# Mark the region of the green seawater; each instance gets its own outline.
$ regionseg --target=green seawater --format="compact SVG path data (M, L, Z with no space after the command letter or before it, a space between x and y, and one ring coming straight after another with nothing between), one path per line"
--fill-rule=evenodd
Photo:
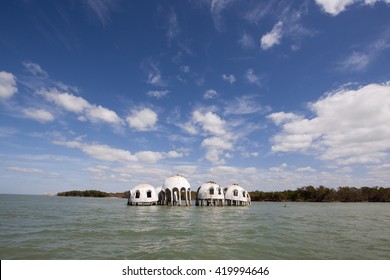
M59 197L23 195L0 195L0 259L58 259L62 260L75 259L132 259L181 259L185 260L196 259L275 259L280 260L303 259L343 260L356 259L390 259L390 203L287 203L255 202L249 207L217 207L127 206L124 199Z

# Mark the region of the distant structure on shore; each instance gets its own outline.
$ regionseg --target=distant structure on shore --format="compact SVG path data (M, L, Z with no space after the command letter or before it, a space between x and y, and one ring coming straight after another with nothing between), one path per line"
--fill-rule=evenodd
M141 184L136 186L128 192L128 205L140 206L151 205L192 206L191 195L191 188L187 179L180 175L175 175L166 179L161 187L155 188L148 184ZM196 192L196 206L246 206L251 204L251 199L249 194L247 191L237 184L232 184L223 189L221 186L214 182L210 181L201 185Z

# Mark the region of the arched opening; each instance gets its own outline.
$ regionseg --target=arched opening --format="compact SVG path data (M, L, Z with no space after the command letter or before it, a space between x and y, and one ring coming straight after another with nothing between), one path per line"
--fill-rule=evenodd
M180 203L184 205L188 205L188 196L185 188L183 186L180 190L180 197L181 201Z
M173 188L172 191L173 201L172 205L180 205L180 199L181 201L180 192L178 188Z
M238 190L236 188L233 192L233 196L238 196Z
M147 198L151 198L152 196L152 192L153 191L149 190L147 192Z
M167 204L166 205L172 204L172 193L170 189L166 189L165 199L163 204Z
M214 189L212 186L209 190L210 195L214 195Z
M137 190L135 196L135 198L140 198L140 192L141 191Z

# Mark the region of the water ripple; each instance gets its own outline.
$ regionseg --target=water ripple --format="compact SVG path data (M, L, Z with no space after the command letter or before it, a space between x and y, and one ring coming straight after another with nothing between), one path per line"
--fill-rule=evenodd
M168 206L128 207L125 200L117 199L72 198L57 197L0 195L0 259L390 259L390 204L382 203L289 203L286 208L282 203L254 203L248 207L174 207Z

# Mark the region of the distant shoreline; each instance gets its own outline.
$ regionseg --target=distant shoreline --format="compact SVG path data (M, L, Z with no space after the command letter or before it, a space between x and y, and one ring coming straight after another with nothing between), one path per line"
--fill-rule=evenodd
M360 188L348 187L339 187L337 190L321 186L317 188L312 186L307 186L293 190L277 191L273 192L251 191L249 193L253 202L259 201L282 202L390 202L390 188L376 187L364 187ZM57 196L82 197L120 198L127 198L127 192L109 193L96 190L87 190L83 191L77 190L63 192L57 193ZM195 200L196 192L192 191L191 194L192 200Z

